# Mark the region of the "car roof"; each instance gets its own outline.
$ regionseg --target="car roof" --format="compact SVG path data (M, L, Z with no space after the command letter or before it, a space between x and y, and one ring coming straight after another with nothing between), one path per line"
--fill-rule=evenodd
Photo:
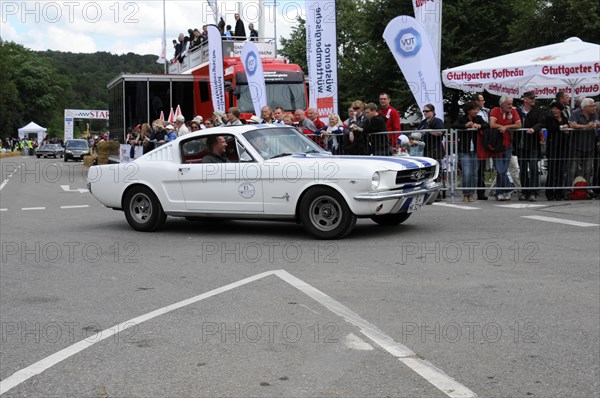
M240 135L247 132L252 131L262 130L269 129L280 129L284 128L297 130L291 126L280 125L270 124L250 124L252 125L232 126L219 126L208 129L201 130L187 134L178 138L178 140L186 140L193 137L204 136L217 134L228 135Z

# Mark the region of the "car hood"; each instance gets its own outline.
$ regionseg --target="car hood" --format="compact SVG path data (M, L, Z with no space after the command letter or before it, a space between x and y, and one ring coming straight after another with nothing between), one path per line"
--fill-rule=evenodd
M335 161L339 165L366 168L376 170L402 170L432 166L438 164L434 159L423 157L416 157L374 156L362 156L340 155L318 154L301 154L283 158L278 158L273 160L291 159L294 161L300 161L304 159L309 162L317 160L325 162Z

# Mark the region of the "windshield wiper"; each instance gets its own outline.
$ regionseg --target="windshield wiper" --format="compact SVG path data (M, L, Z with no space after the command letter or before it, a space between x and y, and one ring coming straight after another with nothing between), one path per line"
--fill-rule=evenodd
M312 150L305 151L304 154L317 153L321 153L321 151L316 150L312 149Z
M283 152L285 153L281 153L277 155L271 157L268 159L272 159L288 156L290 156L294 154L287 152Z

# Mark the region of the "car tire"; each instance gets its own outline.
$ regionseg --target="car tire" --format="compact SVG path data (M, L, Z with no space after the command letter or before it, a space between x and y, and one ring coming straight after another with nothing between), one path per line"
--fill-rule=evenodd
M68 162L68 158L65 157L64 160L65 163Z
M403 213L391 214L375 216L371 217L371 220L380 225L385 226L395 226L400 224L407 220L411 215L413 213Z
M41 156L42 155L37 155L35 156L39 159Z
M349 234L355 226L357 218L352 212L344 199L338 192L331 188L321 187L316 187L309 190L303 197L299 206L299 218L306 231L319 239L339 239Z
M158 199L154 193L148 187L135 187L128 191L125 197L124 204L124 210L126 218L130 226L137 231L146 232L153 232L160 228L166 220L166 216Z

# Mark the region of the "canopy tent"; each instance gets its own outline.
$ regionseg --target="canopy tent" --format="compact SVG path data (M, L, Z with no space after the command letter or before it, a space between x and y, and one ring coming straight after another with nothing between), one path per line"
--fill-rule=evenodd
M473 63L449 69L443 71L443 82L446 87L473 92L480 92L484 90L496 95L506 95L517 98L527 91L534 91L537 97L544 98L554 98L558 91L566 91L572 96L594 96L600 94L600 45L584 42L578 38L574 37L559 43L526 50Z
M37 135L38 142L40 142L41 143L44 138L46 134L47 129L38 125L34 122L30 122L29 124L19 129L18 130L18 134L20 139L22 139L27 135L31 133L36 133Z

